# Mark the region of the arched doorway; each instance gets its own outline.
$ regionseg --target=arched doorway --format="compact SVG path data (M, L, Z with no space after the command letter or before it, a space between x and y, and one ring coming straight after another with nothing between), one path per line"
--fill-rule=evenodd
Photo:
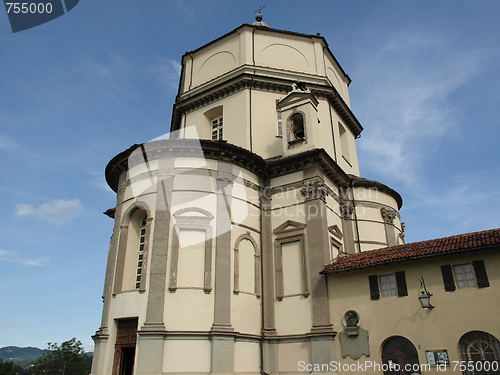
M500 374L499 366L500 356L500 343L498 339L492 335L481 331L472 331L465 334L460 338L459 343L460 357L462 361L472 362L474 364L464 371L463 374L468 375L481 375Z
M418 355L416 348L408 339L400 336L395 336L386 340L382 349L382 361L388 371L384 371L384 375L410 375L416 373L420 373Z

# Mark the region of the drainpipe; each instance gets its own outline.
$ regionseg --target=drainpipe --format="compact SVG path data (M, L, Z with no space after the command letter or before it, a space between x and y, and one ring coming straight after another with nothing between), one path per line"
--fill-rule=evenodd
M356 227L357 240L358 244L358 252L361 252L360 238L359 233L358 219L357 217L356 206L353 188L353 184L354 180L352 178L350 183L352 198L353 209Z
M264 341L264 312L265 314L264 307L264 281L263 272L264 274L263 261L264 256L263 253L263 241L262 232L263 228L262 221L262 216L263 212L261 212L260 229L260 272L261 296L261 329L259 349L260 353L260 374L265 374L263 369L264 365L264 351L263 347ZM260 204L262 208L263 203L263 199L261 195L260 200ZM261 194L267 194L265 190Z
M256 70L254 70L249 90L249 133L250 151L253 152L253 148L252 129L252 89L254 81L255 71ZM255 67L255 52L254 47L255 35L256 27L254 26L252 33L252 62Z

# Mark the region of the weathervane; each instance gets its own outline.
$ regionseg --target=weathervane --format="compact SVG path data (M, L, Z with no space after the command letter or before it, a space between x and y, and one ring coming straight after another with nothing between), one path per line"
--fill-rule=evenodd
M261 13L260 13L263 8L265 8L265 6L259 6L259 8L256 12L255 10L256 15L255 18L257 22L258 25L261 25L268 26L263 23L261 23L262 19L263 18Z
M255 11L255 13L259 13L260 14L262 9L266 8L264 7L266 6L259 6L259 9Z

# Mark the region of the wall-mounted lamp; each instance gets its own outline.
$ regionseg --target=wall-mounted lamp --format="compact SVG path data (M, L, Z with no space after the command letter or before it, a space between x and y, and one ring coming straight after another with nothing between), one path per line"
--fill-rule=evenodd
M419 297L418 298L421 304L422 308L426 309L432 309L436 306L433 306L430 302L430 297L433 295L427 291L424 280L422 276L420 276L420 286L419 290L421 293Z

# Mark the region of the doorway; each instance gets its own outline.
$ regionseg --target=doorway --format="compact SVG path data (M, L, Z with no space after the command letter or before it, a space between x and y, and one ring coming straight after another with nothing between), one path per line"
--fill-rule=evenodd
M390 337L383 345L382 354L382 361L388 371L384 371L384 375L409 375L417 373L420 373L418 355L416 348L408 339L400 336Z
M117 326L117 331L113 369L113 375L133 375L134 371L135 356L136 350L137 332L138 318L131 318L129 319L124 319L116 320Z

